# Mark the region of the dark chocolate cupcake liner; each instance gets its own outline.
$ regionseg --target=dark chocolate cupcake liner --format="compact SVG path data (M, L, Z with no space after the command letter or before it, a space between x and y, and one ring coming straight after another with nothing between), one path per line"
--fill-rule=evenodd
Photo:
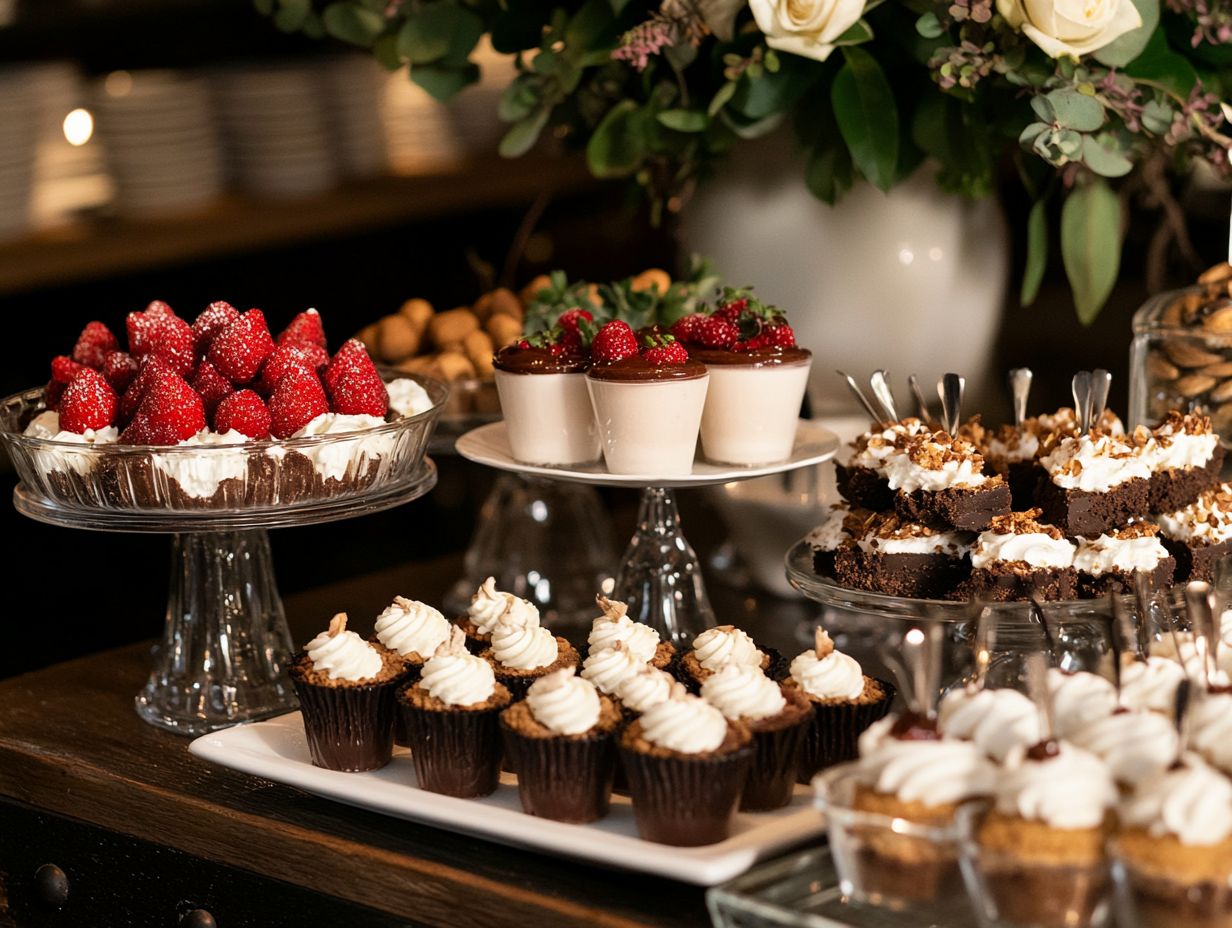
M404 717L395 705L393 736L395 745L405 747L409 744ZM404 685L410 685L418 681L422 673L422 665L406 663L408 676L404 679Z
M638 832L642 839L675 846L700 846L720 842L727 837L754 755L752 743L725 754L691 757L681 755L659 756L620 746L619 753L628 780Z
M788 676L789 668L789 662L777 648L758 645L758 649L769 657L765 671L765 675L776 682L781 682ZM701 683L694 678L685 667L682 652L678 650L670 667L666 671L684 685L688 691L696 695L700 693Z
M800 746L797 782L808 785L817 773L835 765L856 759L858 755L858 737L869 727L888 713L896 692L894 687L886 681L877 680L885 693L884 699L874 703L825 705L814 703L813 722L806 733Z
M517 775L519 794L523 810L527 814L570 823L587 823L604 817L609 809L615 761L614 732L596 733L584 738L537 738L524 735L501 720L500 727L507 761Z
M293 670L291 679L300 704L309 751L313 764L328 769L349 772L359 772L377 769L388 764L392 755L396 693L405 681L405 674L382 683L359 686L321 686L310 683Z
M403 719L419 787L429 791L464 798L478 798L491 794L498 786L502 751L499 729L499 714L509 703L482 710L434 710L419 708L400 695L397 708Z
M812 727L813 712L802 716L795 723L771 730L753 730L754 759L743 790L739 807L741 811L769 811L783 807L791 801L799 767L801 748Z

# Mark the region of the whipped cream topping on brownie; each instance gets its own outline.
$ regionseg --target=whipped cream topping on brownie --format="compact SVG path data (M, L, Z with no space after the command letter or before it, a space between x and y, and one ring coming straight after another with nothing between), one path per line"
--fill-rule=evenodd
M498 620L510 607L516 598L510 593L497 591L494 577L487 577L472 596L467 612L467 616L480 634L490 635ZM537 608L527 602L521 609L534 609L537 617Z
M1038 434L1030 428L1029 423L1025 421L1021 429L1011 424L1003 425L987 437L985 454L991 460L1008 463L1015 463L1034 459L1040 448L1040 439Z
M904 520L892 513L865 513L855 536L858 547L866 552L886 554L943 554L953 557L962 557L968 549L973 534L951 529L944 529ZM854 526L850 517L847 524L849 529Z
M1153 465L1157 470L1195 468L1204 467L1212 459L1220 437L1214 432L1210 418L1200 414L1185 414L1174 410L1151 432L1154 440Z
M669 698L649 708L641 716L642 737L651 744L682 754L699 754L711 752L720 747L726 738L728 726L727 720L719 710L701 698L687 693L682 685L676 684Z
M516 603L521 601L515 599L505 613L501 615L491 633L492 658L501 666L518 670L530 670L551 665L557 659L559 647L556 639L549 630L540 626L537 609L532 615L529 611L516 609Z
M614 646L618 642L623 643L624 649L643 662L648 662L653 659L660 642L659 633L650 626L629 618L627 614L628 607L625 603L611 600L599 594L595 599L603 614L593 620L587 642L592 652Z
M562 668L538 679L529 687L526 698L529 710L536 721L555 734L562 735L577 735L592 729L598 723L601 713L601 702L598 691L593 683L574 674L572 668Z
M1072 733L1112 714L1116 707L1116 694L1113 684L1105 678L1094 673L1083 671L1068 673L1050 667L1047 677L1049 694L1053 704L1054 720L1057 737L1069 738Z
M352 440L319 443L294 449L313 461L315 470L325 479L341 480L353 471L361 460L371 460L391 453L397 438L393 433L365 434L386 423L385 418L369 415L348 415L323 412L291 435L292 439L359 432ZM276 443L267 450L270 455L280 456L287 450Z
M1222 483L1218 487L1207 490L1193 503L1178 512L1156 515L1156 520L1165 536L1177 541L1208 545L1223 543L1232 539L1232 484Z
M760 720L778 714L787 705L779 685L770 679L758 668L730 664L708 678L701 686L701 697L716 707L728 719Z
M644 712L652 706L668 699L676 682L670 674L649 665L643 665L636 673L622 681L617 688L616 695L623 705L634 712Z
M1136 570L1153 571L1169 554L1158 537L1159 529L1154 523L1140 522L1099 535L1096 539L1079 538L1077 552L1074 557L1073 566L1081 572L1095 576L1111 571L1132 572Z
M356 633L346 629L347 615L339 612L331 621L329 628L311 640L305 649L314 669L324 674L331 680L338 679L353 681L374 677L381 672L383 665L381 654L369 643Z
M624 680L638 673L641 668L646 665L646 661L642 659L622 642L616 641L611 646L590 651L583 664L581 676L594 684L604 694L614 694Z
M1020 692L1010 689L985 689L977 690L961 688L950 691L941 701L938 713L938 726L945 737L971 741L997 762L1003 761L1013 749L1034 744L1040 741L1039 713L1034 703Z
M732 663L744 666L760 667L765 656L756 646L752 638L742 630L730 624L709 629L703 632L694 639L692 647L700 666L707 670L716 671Z
M878 430L873 430L859 437L852 445L856 452L850 462L850 466L881 470L883 462L896 452L900 452L910 438L931 434L932 429L928 424L916 418L907 418Z
M986 568L997 563L1021 563L1037 569L1064 568L1072 566L1076 548L1056 527L1035 521L1041 512L1038 508L1027 511L994 517L989 528L979 535L972 548L972 566L977 569Z
M934 491L952 488L965 488L981 486L990 480L983 472L984 460L974 444L964 439L952 437L943 432L935 432L930 435L909 440L900 454L891 455L884 461L884 472L891 489L909 493L917 490Z
M1120 817L1125 825L1144 829L1154 837L1172 836L1186 846L1213 846L1232 836L1232 782L1194 755L1187 755L1181 764L1160 772L1140 784L1121 806Z
M814 550L825 551L833 551L852 536L845 529L845 522L851 511L845 503L837 503L831 505L824 521L811 531L805 539Z
M1080 436L1070 436L1061 440L1052 451L1040 459L1052 482L1063 489L1102 492L1136 478L1149 479L1152 472L1152 440L1149 432L1140 426L1131 436L1118 436L1097 429Z
M836 650L832 641L824 629L818 627L815 632L815 645L813 649L805 651L795 657L790 664L789 674L806 694L819 699L842 699L853 700L862 696L865 686L865 680L861 665L853 658Z
M468 651L465 645L465 634L455 626L446 642L439 646L434 654L424 665L418 685L427 691L429 695L448 705L461 707L483 704L491 698L495 690L496 682L493 668L488 662Z
M1096 755L1065 742L1056 742L1048 755L1037 759L1021 747L1012 754L998 779L995 795L996 808L1000 813L1046 824L1055 829L1086 829L1100 827L1106 814L1117 802L1118 792L1106 765Z
M903 801L920 802L928 806L946 805L991 794L996 780L996 768L973 743L959 740L902 740L888 734L896 720L896 716L888 716L861 735L859 746L861 756L857 762L856 773L860 780L878 793L895 796Z
M404 656L414 653L425 659L435 653L438 647L450 638L451 626L447 619L436 609L422 602L398 596L376 618L374 634L382 644Z

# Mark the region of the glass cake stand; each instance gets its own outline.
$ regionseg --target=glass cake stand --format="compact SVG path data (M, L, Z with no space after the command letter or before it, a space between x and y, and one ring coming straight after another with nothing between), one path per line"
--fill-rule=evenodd
M21 434L29 421L43 409L41 387L0 400L0 438L7 446L21 481L14 491L14 507L26 517L61 527L109 532L165 533L173 535L168 604L163 637L154 650L152 675L136 699L136 711L147 722L183 735L201 735L225 726L281 714L297 705L285 671L294 651L273 573L268 530L354 518L404 504L425 495L436 484L436 467L424 452L448 389L443 383L415 376L435 404L428 411L364 431L228 445L154 447L80 444L32 438Z
M618 475L610 473L601 462L572 469L526 465L512 458L504 421L485 425L460 437L456 450L468 460L508 472L581 484L634 488L642 490L637 526L620 564L611 597L628 603L630 616L654 627L668 642L685 647L701 631L716 624L696 554L683 533L675 497L676 489L717 485L813 466L832 458L840 443L835 435L815 422L801 419L790 458L776 464L744 468L712 464L698 459L689 475Z

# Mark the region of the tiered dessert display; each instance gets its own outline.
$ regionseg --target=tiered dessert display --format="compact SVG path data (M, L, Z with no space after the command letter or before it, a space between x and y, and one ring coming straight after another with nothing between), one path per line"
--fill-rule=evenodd
M299 314L275 341L260 310L238 311L225 302L212 303L190 324L159 300L127 316L125 349L101 321L88 324L69 355L54 358L49 385L10 396L0 409L0 430L21 479L13 497L18 510L31 518L71 528L175 535L166 626L149 682L137 699L137 711L150 723L189 735L284 712L296 704L286 679L291 643L271 570L267 529L349 518L399 505L424 495L436 483L435 467L423 454L448 388L433 379L378 371L361 343L351 339L330 356L320 317L313 309Z
M496 380L505 420L475 430L459 439L458 451L467 458L503 470L589 484L642 488L638 525L617 575L613 596L628 603L633 615L679 645L715 623L696 556L681 532L674 488L713 485L815 465L832 456L838 443L827 430L797 418L812 358L794 344L794 335L781 312L756 300L749 292L727 290L712 313L689 313L667 330L653 324L637 331L619 318L598 327L591 312L578 306L563 312L550 328L500 351L496 359Z

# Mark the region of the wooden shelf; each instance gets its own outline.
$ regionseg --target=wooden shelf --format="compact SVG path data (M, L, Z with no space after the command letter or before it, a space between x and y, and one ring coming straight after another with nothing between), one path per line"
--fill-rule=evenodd
M318 196L290 201L256 199L232 194L201 212L151 220L104 218L41 232L31 238L0 245L0 295L185 263L202 258L273 248L435 216L528 202L545 190L562 193L586 189L597 184L580 160L568 158L507 160L495 157L462 163L456 170L428 175L390 176L355 182Z

